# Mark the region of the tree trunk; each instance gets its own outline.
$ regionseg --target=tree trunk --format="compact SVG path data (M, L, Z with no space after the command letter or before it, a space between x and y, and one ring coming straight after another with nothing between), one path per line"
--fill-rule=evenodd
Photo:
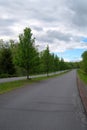
M49 75L48 70L47 72L47 78Z
M31 79L29 75L29 66L27 69L27 79L30 80Z
M29 75L27 73L27 79L29 79Z

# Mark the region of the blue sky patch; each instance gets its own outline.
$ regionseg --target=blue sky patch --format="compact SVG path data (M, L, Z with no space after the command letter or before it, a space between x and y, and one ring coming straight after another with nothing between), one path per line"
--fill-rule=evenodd
M86 43L87 42L87 38L85 38L81 40L83 41L81 42L85 42Z
M82 53L87 49L75 49L71 50L67 50L64 52L60 52L62 53L59 52L54 54L57 54L61 59L61 57L68 61L79 61L77 60L82 58L81 57Z

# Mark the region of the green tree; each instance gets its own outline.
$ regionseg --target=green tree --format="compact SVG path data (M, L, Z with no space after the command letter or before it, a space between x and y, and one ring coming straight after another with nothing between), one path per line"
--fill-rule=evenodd
M12 53L10 49L8 48L3 47L1 52L0 59L0 70L1 74L7 74L11 75L15 74L16 70L15 71L15 67L13 63Z
M39 69L40 73L44 73L45 71L44 62L43 57L44 51L42 51L41 53L40 51L39 58Z
M82 55L82 68L87 74L87 51L85 51Z
M36 57L36 52L35 45L34 44L35 40L32 35L31 30L30 28L25 28L23 34L20 34L19 37L18 52L17 60L19 65L20 66L24 68L25 68L27 75L27 79L29 79L30 72L33 66L32 66L34 62L34 58Z
M50 64L49 69L50 72L54 72L55 70L55 57L53 53L49 55L49 60Z
M33 59L32 57L31 62L30 73L35 74L39 73L40 69L39 70L40 64L40 60L39 53L36 47L34 47L33 50L33 55L32 53Z
M54 58L54 65L55 71L58 71L59 69L59 57L56 55Z
M48 47L44 50L42 58L43 58L44 69L47 74L47 76L48 76L50 68L50 55L49 46L46 46Z
M19 48L19 43L18 42L13 40L9 40L9 43L12 54L13 60L14 66L15 64L16 72L16 76L21 76L26 75L26 73L25 69L20 66L19 65L18 63L19 59L18 55L19 51L18 46Z
M65 63L63 58L62 57L59 64L60 70L65 70L66 68L66 63Z

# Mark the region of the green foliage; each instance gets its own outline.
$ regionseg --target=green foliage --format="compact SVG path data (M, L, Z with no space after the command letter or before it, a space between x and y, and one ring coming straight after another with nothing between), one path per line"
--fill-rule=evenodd
M82 55L82 68L87 74L87 51L85 51Z
M47 46L46 50L44 50L43 54L43 58L42 56L43 60L44 70L47 74L47 76L48 76L50 65L50 56L49 47Z
M86 83L87 85L87 74L85 73L83 72L85 71L83 71L80 69L77 71L80 78L80 79L84 81L84 83Z
M29 28L25 28L23 34L20 34L19 37L18 52L18 56L17 57L18 61L18 65L24 68L25 68L25 69L27 73L27 78L29 78L30 71L31 71L33 66L31 65L34 65L34 61L36 60L37 52L34 45L34 38L32 38L32 36L31 29Z
M10 49L8 48L3 47L0 55L0 73L3 74L1 73L5 74L12 75L15 73L15 67L13 63L12 54Z
M59 71L59 57L58 56L54 56L54 72L57 71Z
M59 64L60 64L60 70L64 70L65 66L64 59L62 57Z

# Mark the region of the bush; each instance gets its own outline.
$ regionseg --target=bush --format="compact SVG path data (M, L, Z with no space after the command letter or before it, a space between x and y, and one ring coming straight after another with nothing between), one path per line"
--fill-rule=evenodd
M17 75L16 74L12 75L4 73L5 74L0 74L0 78L6 78L17 77Z

